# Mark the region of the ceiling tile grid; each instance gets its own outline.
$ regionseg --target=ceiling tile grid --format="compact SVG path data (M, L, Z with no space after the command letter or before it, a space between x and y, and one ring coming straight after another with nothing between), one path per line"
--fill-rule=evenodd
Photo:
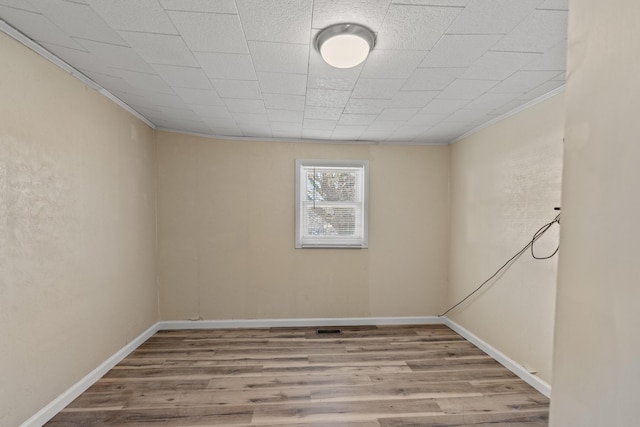
M0 0L0 19L98 84L159 128L220 137L421 144L446 144L510 111L560 90L565 83L568 0L94 0ZM313 43L318 32L326 26L344 22L360 23L373 30L377 41L367 61L351 69L335 69L323 62Z

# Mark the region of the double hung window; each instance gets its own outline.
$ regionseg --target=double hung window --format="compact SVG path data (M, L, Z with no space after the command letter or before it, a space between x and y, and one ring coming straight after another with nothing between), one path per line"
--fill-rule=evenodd
M303 160L296 160L296 248L325 247L366 248L368 244L367 229L368 161Z

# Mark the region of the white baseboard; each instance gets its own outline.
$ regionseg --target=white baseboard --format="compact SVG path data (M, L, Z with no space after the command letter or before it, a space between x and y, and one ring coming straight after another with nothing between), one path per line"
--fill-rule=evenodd
M208 320L184 321L159 321L153 325L101 364L91 372L23 423L19 427L41 427L127 356L159 330L202 329L245 328L344 326L397 325L417 325L440 324L446 325L485 352L516 375L547 397L550 397L551 391L550 385L527 371L524 367L508 357L469 331L447 317L427 316L417 316L413 317L370 317L346 318L269 319Z
M551 394L551 389L550 385L538 377L530 373L524 367L469 331L458 324L449 318L444 317L444 324L446 325L485 352L494 359L541 393L549 399Z
M20 425L20 427L40 427L52 418L103 376L111 369L159 330L157 322L102 363L91 372L64 392L35 414Z
M338 318L312 318L290 319L253 319L219 320L171 321L164 321L158 322L158 330L205 329L244 328L296 327L346 326L392 325L444 324L444 319L436 316L417 316L415 317L360 317Z

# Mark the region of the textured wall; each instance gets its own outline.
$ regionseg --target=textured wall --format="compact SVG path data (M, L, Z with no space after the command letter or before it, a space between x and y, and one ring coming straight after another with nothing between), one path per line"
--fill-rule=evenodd
M205 319L340 317L433 315L443 308L446 286L448 247L448 181L449 147L300 144L268 142L222 141L164 132L158 132L158 213L160 302L162 319L183 319L201 317ZM361 159L370 161L369 249L294 249L294 167L296 158Z
M154 150L152 130L116 105L0 32L0 222L0 426L15 426L32 415L151 325L157 318L155 271L155 229Z
M640 14L640 3L632 0L597 1L597 0L572 1L570 11L565 160L563 180L563 223L561 235L563 250L559 266L551 424L556 427L637 426L640 419L639 393L640 375L640 250L638 244L640 240L640 168L638 162L640 158L640 59L640 30L637 19Z
M551 221L557 213L552 209L560 204L564 104L562 94L557 96L481 131L452 146L451 191L452 196L451 251L448 298L451 305L476 288L528 242L539 227ZM527 252L505 273L492 282L470 303L465 303L448 316L529 370L537 371L542 381L551 382L555 292L558 257L543 261L536 261ZM552 253L558 243L558 229L557 225L535 244L538 254Z

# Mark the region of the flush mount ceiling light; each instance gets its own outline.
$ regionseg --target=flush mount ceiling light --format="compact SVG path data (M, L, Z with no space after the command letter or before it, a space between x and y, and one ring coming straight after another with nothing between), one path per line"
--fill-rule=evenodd
M319 32L315 42L316 48L326 63L337 68L351 68L356 66L363 62L373 48L375 43L375 37L371 30L359 24L347 23L343 23L330 26Z

